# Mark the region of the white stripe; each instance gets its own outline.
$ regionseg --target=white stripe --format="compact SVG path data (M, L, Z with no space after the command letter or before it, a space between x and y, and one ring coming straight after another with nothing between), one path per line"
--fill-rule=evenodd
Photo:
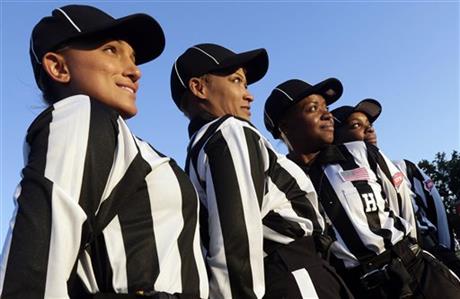
M74 96L60 101L54 105L53 118L49 126L48 149L44 174L46 178L53 182L51 202L52 209L50 243L48 256L53 257L48 260L45 294L44 298L59 298L67 295L67 289L66 282L77 257L81 239L82 224L86 219L86 214L78 204L82 182L89 129L90 117L90 101L88 97L82 96Z
M265 109L264 112L264 113L267 118L269 121L272 127L275 128L274 122L273 121L269 115L266 111Z
M88 291L93 294L98 292L99 291L91 261L91 257L90 256L86 250L85 250L80 254L77 267L77 274Z
M61 12L67 19L78 32L81 32L80 28L76 25L73 21L61 8L57 8L57 10Z
M293 100L292 97L284 91L283 90L279 88L275 88L275 90L277 90L284 94L289 99L293 102L294 102L294 98Z
M251 163L246 140L244 137L245 135L243 123L235 118L230 118L221 129L222 134L227 143L233 163L238 182L242 204L244 221L246 225L247 235L249 243L249 256L253 281L253 288L258 298L263 296L264 290L264 276L263 253L263 233L260 210L258 203L257 196L251 173Z
M109 175L108 180L103 193L101 203L107 198L108 198L112 191L119 182L124 176L127 170L136 156L138 152L138 150L133 138L132 134L124 121L119 117L117 121L119 132L117 138L117 147L115 153L111 171Z
M182 86L187 89L187 87L184 83L178 71L177 66L177 59L174 64L175 71L177 75Z
M115 216L112 220L106 227L103 232L104 238L106 245L108 257L110 261L110 265L112 269L113 275L112 281L113 287L117 293L127 293L128 287L126 251L124 243L121 225L118 216Z
M41 64L41 62L36 54L35 49L34 51L34 46L32 36L30 39L30 47L34 56L35 59L38 64Z
M317 294L314 286L308 273L306 269L300 269L292 272L292 274L294 277L297 283L299 290L301 294L302 298L306 299L306 298L310 299L319 298Z
M2 293L4 280L7 266L8 259L10 251L14 227L18 210L18 205L17 200L19 197L21 193L22 187L21 189L21 184L18 184L18 185L15 192L14 199L15 209L14 209L12 217L9 223L9 228L8 233L6 237L1 256L0 257L1 261L0 268L0 294Z
M220 64L217 60L217 59L212 56L212 55L201 49L197 47L191 47L194 49L198 50L206 55L212 59L213 59L216 64Z
M180 186L174 172L169 164L170 158L159 156L146 142L142 141L136 140L143 158L151 166L152 170L145 178L151 207L152 230L154 229L155 242L157 251L160 271L154 285L154 290L170 293L176 293L182 291L181 268L181 258L179 248L177 242L184 226L184 221L182 217L182 200ZM170 279L173 277L177 279Z

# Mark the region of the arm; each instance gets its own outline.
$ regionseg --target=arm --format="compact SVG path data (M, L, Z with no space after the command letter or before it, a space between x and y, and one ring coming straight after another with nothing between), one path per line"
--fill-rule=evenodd
M423 198L426 203L427 210L426 213L432 223L436 226L439 242L444 246L448 248L452 248L451 236L446 213L446 209L444 205L443 200L438 191L435 185L428 175L427 175L416 165L409 161L405 160L406 167L411 169L414 176L414 186L412 186L412 190L422 198Z
M105 122L100 109L94 109L92 102L87 98L71 101L70 98L57 103L38 118L30 127L26 141L29 148L27 163L22 173L23 177L15 199L16 211L2 256L1 283L2 298L68 298L67 282L75 264L81 244L82 226L87 218L86 211L98 206L99 198L92 197L102 192L104 175L113 153L106 129L100 124ZM106 122L107 126L111 126L110 131L113 136L113 125ZM100 146L103 141L106 152ZM101 172L93 177L97 171Z
M389 206L403 219L410 224L410 229L409 234L412 238L417 239L417 227L414 209L412 201L412 192L406 181L402 172L376 147L371 145L367 145L369 156L373 158L377 165L377 175L382 182L383 191L384 191L389 201Z
M208 260L211 271L211 297L228 298L261 298L264 293L263 250L262 221L260 211L262 200L264 184L264 171L263 154L259 141L259 136L242 122L230 117L213 136L204 148L207 159L205 170L206 190L206 202L208 209L208 221L210 241L209 245Z

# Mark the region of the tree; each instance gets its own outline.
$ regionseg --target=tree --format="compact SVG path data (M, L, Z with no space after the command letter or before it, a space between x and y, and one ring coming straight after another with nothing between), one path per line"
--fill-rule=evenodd
M460 155L458 151L454 150L450 160L446 159L446 153L442 152L438 152L432 162L425 160L421 160L418 165L433 181L440 194L443 197L448 213L455 213L455 202L460 200Z

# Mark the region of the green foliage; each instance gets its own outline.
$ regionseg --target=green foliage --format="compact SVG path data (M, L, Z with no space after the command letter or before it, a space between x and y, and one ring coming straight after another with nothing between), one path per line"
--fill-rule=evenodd
M460 200L460 155L458 151L454 150L449 161L446 157L446 153L442 152L437 152L435 159L431 162L425 160L421 160L418 165L426 174L430 176L443 199L446 206L449 212L453 212L455 202Z

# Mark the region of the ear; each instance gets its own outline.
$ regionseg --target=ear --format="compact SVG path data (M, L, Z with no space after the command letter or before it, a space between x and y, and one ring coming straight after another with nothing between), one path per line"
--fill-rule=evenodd
M51 52L47 52L44 56L42 60L42 65L47 74L49 75L52 80L62 83L68 83L70 80L70 73L64 57L63 55L57 53Z
M206 99L207 97L207 91L204 80L203 78L193 77L189 80L188 84L189 90L198 98L202 99Z

